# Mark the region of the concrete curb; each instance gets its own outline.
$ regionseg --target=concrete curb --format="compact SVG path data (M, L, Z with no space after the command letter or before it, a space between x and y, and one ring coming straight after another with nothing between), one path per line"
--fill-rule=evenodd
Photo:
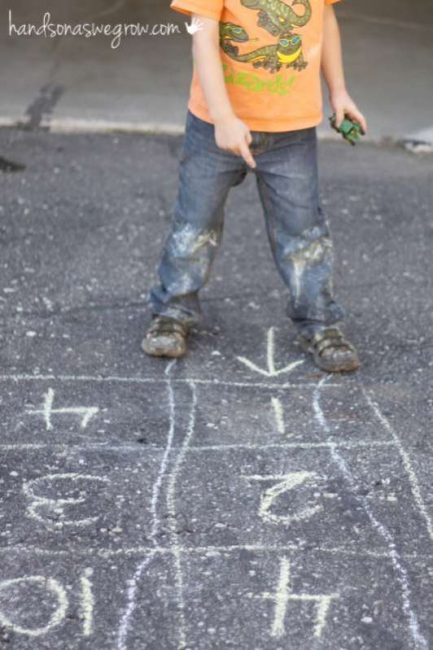
M66 118L55 118L43 119L37 128L47 130L53 133L67 134L90 133L123 133L180 135L184 134L184 126L177 123L145 121L129 121L87 118ZM390 137L382 138L364 136L362 143L385 146L399 146L414 154L428 154L433 153L433 129L426 129L417 133L399 138ZM0 128L25 128L28 123L27 117L15 118L0 115ZM340 136L332 130L325 127L319 127L317 131L319 140L337 142L341 140Z
M430 128L421 130L421 131L405 136L400 142L407 150L417 154L420 153L433 153L433 127Z
M184 128L176 123L144 122L100 119L70 118L52 118L42 120L37 129L45 129L55 133L106 133L113 132L136 133L160 133L176 135L184 133ZM13 118L6 116L0 116L0 127L20 127L25 128L28 124L27 117Z

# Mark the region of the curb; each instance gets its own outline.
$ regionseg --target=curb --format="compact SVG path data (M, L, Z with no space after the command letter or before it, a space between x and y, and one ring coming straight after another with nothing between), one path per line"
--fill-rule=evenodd
M433 127L421 130L415 133L407 135L400 140L400 144L409 151L416 154L433 153Z
M27 118L13 118L0 116L0 127L12 127L33 130L45 130L55 133L106 133L115 132L144 134L149 133L179 135L184 133L184 127L175 123L147 122L112 120L76 118L57 118L43 119L37 127L31 127Z
M178 123L150 121L143 122L87 118L44 118L37 127L30 127L27 117L15 118L0 115L0 128L17 128L33 130L45 130L53 133L66 134L93 133L114 133L184 135L184 126ZM433 129L424 129L417 133L400 138L388 137L377 138L371 137L364 137L363 143L376 145L399 146L414 154L433 154ZM332 141L337 142L341 140L340 136L333 131L320 127L317 130L318 139L322 141Z

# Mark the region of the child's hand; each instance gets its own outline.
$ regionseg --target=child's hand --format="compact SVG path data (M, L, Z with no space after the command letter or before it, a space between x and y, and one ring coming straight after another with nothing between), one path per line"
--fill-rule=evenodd
M331 106L336 115L336 124L338 128L344 119L345 115L354 121L358 122L361 126L364 133L367 133L367 123L366 119L350 96L346 91L342 91L330 95L330 100Z
M248 145L252 142L252 137L249 129L245 123L233 114L217 120L215 120L215 139L217 146L224 150L229 151L237 155L242 156L245 161L250 167L255 168L256 164Z

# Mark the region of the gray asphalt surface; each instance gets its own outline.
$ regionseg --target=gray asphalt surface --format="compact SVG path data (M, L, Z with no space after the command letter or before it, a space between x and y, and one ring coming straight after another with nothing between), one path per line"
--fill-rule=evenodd
M431 395L433 365L432 220L433 169L431 157L414 157L400 149L320 143L322 196L331 221L336 253L335 292L349 313L344 329L359 349L363 368L353 375L330 375L320 372L293 343L294 331L284 314L286 292L272 261L252 175L232 191L227 205L224 241L210 282L203 292L204 322L192 336L189 356L176 362L147 358L139 347L149 317L146 300L175 197L181 137L113 135L58 135L38 131L0 130L0 155L26 167L13 173L3 159L1 174L1 308L0 575L0 648L44 648L238 650L424 649L433 646L433 529Z

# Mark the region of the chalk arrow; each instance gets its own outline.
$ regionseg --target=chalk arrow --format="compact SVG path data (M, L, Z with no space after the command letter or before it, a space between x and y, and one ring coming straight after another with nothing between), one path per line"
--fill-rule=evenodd
M276 370L275 363L274 329L272 326L268 331L267 336L267 369L261 368L247 358L238 356L237 359L242 363L252 370L267 377L274 377L284 373L291 372L296 367L305 362L301 360L293 362L282 368Z

